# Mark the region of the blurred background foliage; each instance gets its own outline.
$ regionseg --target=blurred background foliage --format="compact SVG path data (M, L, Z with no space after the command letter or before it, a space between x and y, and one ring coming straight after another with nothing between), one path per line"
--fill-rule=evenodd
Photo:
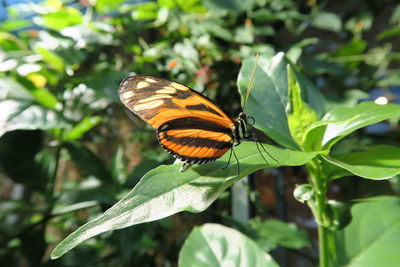
M75 229L108 208L130 190L147 171L161 164L169 164L174 160L158 146L153 129L134 116L130 122L117 96L118 85L124 77L136 73L156 75L184 83L216 100L229 115L236 116L240 109L236 83L242 60L257 52L272 55L284 50L292 62L320 89L332 105L350 106L365 99L383 104L389 102L400 104L400 4L394 0L371 1L259 0L247 1L185 0L131 1L90 0L72 1L50 0L25 2L9 5L12 1L1 1L4 7L0 29L0 263L12 266L151 266L175 266L181 245L193 226L209 222L218 222L236 227L254 238L254 231L262 247L268 250L282 266L313 266L316 254L315 224L309 211L291 197L294 185L307 181L302 168L282 168L269 173L259 172L250 180L248 190L252 206L251 216L255 218L245 227L231 216L231 192L227 191L206 212L199 214L182 213L159 221L104 234L85 243L58 260L50 261L49 254L54 245ZM386 182L346 178L332 184L329 194L343 200L386 194L399 194L400 180L396 178ZM339 151L358 150L372 143L399 144L400 138L397 120L370 126L346 139L334 148ZM296 223L301 229L279 221L263 222L265 218L275 218ZM279 233L270 240L261 237L268 236L268 231ZM292 239L284 235L292 232Z

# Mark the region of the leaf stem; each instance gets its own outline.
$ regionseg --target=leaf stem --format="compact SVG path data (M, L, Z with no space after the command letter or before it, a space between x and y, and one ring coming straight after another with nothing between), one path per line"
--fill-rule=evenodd
M326 207L327 199L326 195L327 187L328 183L326 177L324 177L320 161L318 159L314 159L306 165L310 175L310 183L312 184L315 194L314 198L309 205L317 222L319 243L319 267L330 267L329 252L329 238L332 233L327 227L329 221L329 217L326 213Z

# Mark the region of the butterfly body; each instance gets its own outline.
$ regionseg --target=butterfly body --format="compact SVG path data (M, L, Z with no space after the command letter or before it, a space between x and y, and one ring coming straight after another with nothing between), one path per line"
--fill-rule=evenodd
M184 163L181 169L183 171L192 164L203 164L214 161L227 152L236 143L240 143L242 139L246 137L247 125L247 114L241 113L237 119L232 119L228 116L212 101L186 86L176 82L148 75L136 75L126 78L121 82L119 92L120 99L127 108L139 116L157 130L157 137L160 144L167 152Z

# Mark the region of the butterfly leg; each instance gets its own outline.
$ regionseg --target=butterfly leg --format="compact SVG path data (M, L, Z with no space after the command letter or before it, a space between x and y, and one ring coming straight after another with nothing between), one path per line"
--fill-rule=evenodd
M179 171L179 172L183 172L187 170L192 164L184 162L181 167Z

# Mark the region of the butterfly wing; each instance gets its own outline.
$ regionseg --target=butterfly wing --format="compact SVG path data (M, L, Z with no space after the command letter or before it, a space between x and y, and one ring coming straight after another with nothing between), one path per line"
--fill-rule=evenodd
M147 75L136 75L125 79L121 84L119 92L120 98L126 107L139 116L157 130L157 136L160 143L164 149L175 157L185 162L199 164L210 162L215 160L220 157L232 147L233 141L233 132L235 128L235 123L218 106L208 99L191 89L179 83Z

